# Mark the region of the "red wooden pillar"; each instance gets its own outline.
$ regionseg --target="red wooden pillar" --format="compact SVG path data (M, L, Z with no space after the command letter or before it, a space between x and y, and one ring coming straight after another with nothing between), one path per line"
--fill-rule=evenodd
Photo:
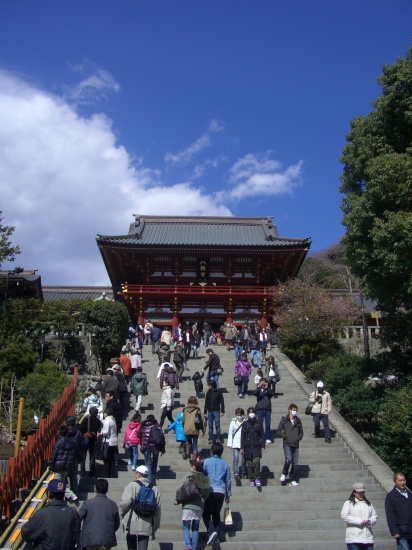
M177 316L175 314L172 319L172 331L171 329L172 339L175 333L175 328L179 327L178 326L179 321Z

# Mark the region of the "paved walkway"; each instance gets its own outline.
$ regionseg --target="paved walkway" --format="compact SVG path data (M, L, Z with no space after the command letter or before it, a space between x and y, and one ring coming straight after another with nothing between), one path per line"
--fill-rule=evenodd
M368 497L376 508L379 518L374 530L375 538L375 550L390 550L396 547L388 532L383 506L385 492L339 437L332 430L332 445L326 444L323 439L314 440L312 418L304 415L308 397L285 368L281 364L280 373L282 378L277 387L277 396L272 403L272 444L267 446L262 459L262 488L250 487L248 480L242 480L240 485L233 484L230 506L234 521L234 526L223 527L220 538L222 548L237 550L271 549L304 550L346 550L344 524L340 517L341 508L351 491L352 484L360 481L365 484ZM176 486L189 471L189 463L178 454L174 433L170 432L166 437L166 453L160 458L157 486L162 496L162 523L155 540L148 545L151 550L172 550L185 548L181 531L181 508L173 505ZM279 481L284 459L281 440L273 436L281 417L286 414L290 403L296 403L304 430L304 436L300 446L300 464L297 477L300 486L293 487ZM221 422L225 447L227 443L227 431L235 410L239 405L245 410L256 402L254 396L238 399L233 381L234 352L215 345L215 351L220 357L225 371L219 382L224 393L226 413ZM149 395L143 399L142 415L153 413L159 419L159 411L161 392L156 376L158 370L156 357L152 356L150 346L144 346L143 371L147 373L149 381ZM128 458L122 453L123 464L119 464L117 477L110 479L109 497L119 503L124 486L134 479L134 474L126 464ZM174 418L182 409L188 398L194 394L193 381L184 381L175 395ZM80 481L80 499L93 498L93 480L83 477ZM205 365L205 348L201 348L201 359L189 359L190 376ZM206 458L210 450L207 435L199 438L199 450ZM125 535L121 527L117 534L119 549L126 550ZM222 457L232 465L232 451L226 448ZM204 527L202 523L199 550L205 547ZM103 477L103 468L98 466L96 474ZM123 434L119 435L119 448L122 449ZM144 463L140 453L138 465ZM199 399L202 410L204 400ZM130 402L134 407L134 396ZM131 408L129 418L134 414ZM122 425L127 428L127 420ZM250 389L255 389L251 382Z

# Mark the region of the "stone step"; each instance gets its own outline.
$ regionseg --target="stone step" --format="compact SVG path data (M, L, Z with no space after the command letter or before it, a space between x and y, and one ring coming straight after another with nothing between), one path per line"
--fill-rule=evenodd
M272 400L271 433L272 444L266 446L262 461L262 488L250 487L248 480L242 479L239 486L232 480L232 497L230 503L234 521L234 526L222 526L221 539L223 549L230 550L340 550L346 550L345 537L345 525L340 518L340 512L351 491L352 484L358 480L365 483L368 496L379 513L378 525L374 528L375 540L374 550L389 550L395 547L387 529L384 508L385 492L332 428L332 444L326 444L323 438L313 438L313 418L303 414L308 401L307 396L285 368L281 364L280 369L282 380L277 386L277 397ZM157 486L162 496L162 522L155 541L149 541L149 550L177 550L184 547L181 529L181 507L173 505L176 488L189 470L189 462L179 455L174 431L166 436L166 453L160 457ZM290 402L298 405L304 433L300 448L299 468L297 474L299 486L293 487L279 481L284 459L282 441L275 434L278 423L286 413ZM226 413L221 419L222 441L225 447L223 458L232 467L232 452L227 446L227 430L236 408L241 407L245 410L256 402L250 391L245 399L238 398L232 380L234 355L221 348L215 348L226 371L220 380L225 400ZM143 370L149 375L149 394L143 401L142 416L153 413L159 420L161 392L156 376L158 370L157 362L148 348L144 348ZM120 457L127 460L119 464L117 476L109 480L109 497L119 503L125 486L134 479L134 474L126 463L130 455L122 449L123 434L119 434ZM183 382L175 394L174 419L190 397L194 394L193 381ZM80 498L93 498L93 481L89 477L80 480ZM199 438L199 450L204 458L210 455L207 430L206 435ZM201 368L206 361L189 359L190 376ZM118 531L118 550L126 550L125 532ZM206 547L206 533L202 522L199 550ZM134 412L130 409L123 424L123 432ZM103 476L104 470L100 463L95 474ZM200 398L199 405L203 412L204 399ZM143 464L143 457L140 451L138 464ZM220 550L220 545L215 545L212 550ZM249 389L255 389L252 380ZM132 397L131 406L136 402Z

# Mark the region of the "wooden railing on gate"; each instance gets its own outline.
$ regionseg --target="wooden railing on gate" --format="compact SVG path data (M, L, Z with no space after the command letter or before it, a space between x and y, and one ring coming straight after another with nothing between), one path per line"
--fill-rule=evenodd
M71 384L65 388L61 398L55 402L51 411L45 418L40 420L36 433L27 437L27 444L21 451L17 458L10 458L7 473L2 476L0 499L0 513L11 520L12 501L19 497L19 489L28 487L32 479L41 476L45 460L49 460L60 427L64 422L65 417L75 413L76 391L78 370L76 366Z

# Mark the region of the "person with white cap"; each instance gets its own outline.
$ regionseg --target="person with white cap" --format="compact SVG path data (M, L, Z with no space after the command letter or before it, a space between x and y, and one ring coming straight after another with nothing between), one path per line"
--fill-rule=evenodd
M147 550L149 541L149 536L155 532L160 526L161 514L161 498L158 489L149 482L148 477L149 471L146 466L142 465L136 468L136 475L135 480L128 484L124 489L119 507L124 528L127 532L126 539L128 550ZM155 504L153 514L154 515L148 516L139 515L134 511L133 506L139 493L144 488L150 488L154 493Z
M318 380L317 384L316 391L311 393L309 397L309 402L312 407L312 413L314 424L314 437L319 439L320 433L320 422L322 421L324 429L325 442L330 444L331 442L329 423L329 415L332 409L332 400L330 394L324 390L324 383Z
M365 495L365 487L363 483L355 483L352 487L352 492L348 499L344 504L341 513L341 517L347 523L345 540L348 550L373 550L374 540L373 533L371 528L377 521L377 514L373 506L368 500Z

